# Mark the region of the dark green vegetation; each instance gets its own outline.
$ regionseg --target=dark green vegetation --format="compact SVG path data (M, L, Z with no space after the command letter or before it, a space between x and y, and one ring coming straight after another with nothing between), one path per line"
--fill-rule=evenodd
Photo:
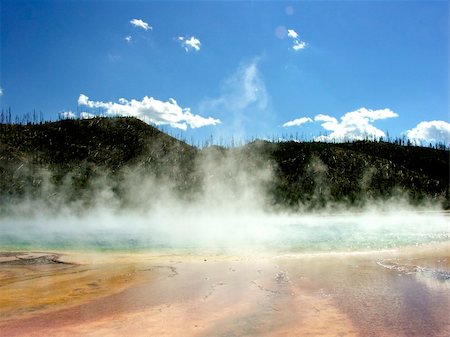
M150 176L179 198L183 200L195 200L204 190L208 176L220 174L225 182L233 183L233 179L242 179L242 171L251 179L245 184L237 182L245 188L257 183L264 193L265 206L276 209L321 208L335 203L358 207L375 200L399 196L406 197L413 204L426 200L449 208L449 150L404 146L389 143L364 141L336 144L313 142L277 142L256 141L242 147L227 149L215 146L200 150L176 139L136 119L130 118L96 118L87 120L70 120L34 125L0 124L0 210L21 200L27 199L58 200L65 203L75 202L90 205L106 185L109 192L122 208L133 204L139 189L141 179ZM152 193L141 194L151 203L161 190ZM133 194L129 188L129 176L133 177ZM145 184L146 191L153 189L151 184Z

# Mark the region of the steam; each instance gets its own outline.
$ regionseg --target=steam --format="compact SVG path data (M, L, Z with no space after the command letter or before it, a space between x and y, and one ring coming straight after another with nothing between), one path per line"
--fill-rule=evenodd
M373 201L355 213L342 205L334 204L314 212L308 210L308 205L299 205L295 211L288 211L274 207L268 190L276 168L274 164L257 156L251 157L245 152L238 149L233 151L212 147L202 151L195 162L195 176L199 181L198 188L190 190L187 197L180 193L183 183L174 179L174 167L166 167L158 174L147 172L139 167L129 167L120 172L120 180L98 170L89 188L74 197L71 175L67 175L62 184L57 186L51 182L52 173L44 170L38 175L42 182L40 190L15 203L2 206L0 221L0 246L21 246L26 248L148 250L172 249L193 251L213 250L223 252L260 251L294 252L327 251L348 251L374 249L389 249L404 245L410 245L449 239L448 216L428 204L419 209L411 207L403 197L397 197L383 201ZM316 186L315 197L326 199L328 194L325 178L327 167L319 158L313 158L307 173L314 176ZM372 172L362 178L361 184L366 184ZM121 198L116 194L120 189Z

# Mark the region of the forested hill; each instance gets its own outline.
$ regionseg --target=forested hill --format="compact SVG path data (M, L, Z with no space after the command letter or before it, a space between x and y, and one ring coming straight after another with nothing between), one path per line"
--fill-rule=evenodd
M250 176L264 169L270 169L270 179L263 184L268 206L296 208L300 204L310 208L323 208L330 202L338 202L357 206L362 203L399 194L406 196L413 203L429 200L449 208L449 150L399 145L383 142L362 141L336 144L316 142L276 142L256 141L241 147L228 149L215 146L203 149L198 149L178 140L139 120L131 118L97 118L85 120L70 120L32 125L0 124L0 201L3 206L24 198L49 198L56 195L69 200L89 199L90 191L105 179L115 182L111 191L121 200L123 189L121 185L129 171L138 172L143 176L150 175L154 178L170 182L170 188L183 198L191 198L201 192L207 174L220 174L227 180L240 176L239 171L246 170ZM212 159L219 167L204 165L204 161ZM227 161L232 161L234 165L226 165ZM208 168L217 171L208 173Z

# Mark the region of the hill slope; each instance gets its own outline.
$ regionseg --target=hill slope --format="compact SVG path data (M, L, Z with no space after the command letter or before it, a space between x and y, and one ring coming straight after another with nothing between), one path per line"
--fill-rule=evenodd
M336 144L309 142L304 143L292 142L273 143L262 141L257 141L240 148L226 149L216 147L199 150L133 118L96 118L88 120L68 120L38 125L0 125L0 201L3 206L24 198L47 198L51 195L90 203L96 194L90 193L107 179L111 192L126 204L127 196L123 182L130 172L138 172L137 179L150 175L157 181L164 180L179 197L190 199L201 193L208 175L220 174L226 184L239 176L240 171L246 171L249 178L264 169L270 170L270 179L263 180L262 187L266 194L266 202L269 207L286 207L295 208L301 205L311 208L325 207L330 201L359 206L368 200L390 197L398 193L407 194L413 203L429 198L448 208L449 166L449 151L374 142L359 142ZM217 166L205 165L205 158L213 162Z
M323 207L330 201L345 202L351 204L358 204L368 199L387 198L400 194L406 195L413 202L419 202L424 199L437 200L441 198L447 208L449 177L449 152L430 148L401 146L393 144L362 141L358 142L336 144L312 142L300 143L296 142L264 143L256 145L261 150L276 163L276 170L273 194L276 203L291 205L295 205L300 202L312 207ZM247 145L251 152L255 149L255 145Z
M0 125L0 172L1 176L0 187L1 192L0 199L4 202L26 196L39 197L43 188L50 184L55 187L64 186L64 191L57 192L70 195L71 199L78 198L92 187L92 183L104 176L113 177L118 189L125 169L130 167L140 170L142 174L150 173L158 177L164 175L175 181L182 188L194 170L193 166L197 150L182 142L137 119L131 118L96 118L87 120L66 120L38 125ZM56 193L52 187L51 192Z

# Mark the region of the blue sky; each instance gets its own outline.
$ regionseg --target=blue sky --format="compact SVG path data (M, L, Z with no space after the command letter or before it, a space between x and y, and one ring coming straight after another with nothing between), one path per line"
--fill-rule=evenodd
M335 140L373 135L407 136L425 141L450 141L449 106L449 1L242 1L19 1L1 0L1 15L0 106L20 115L35 110L43 112L46 119L57 119L59 114L86 118L94 114L135 116L188 139L202 140L212 135L218 140L296 135L305 139Z

